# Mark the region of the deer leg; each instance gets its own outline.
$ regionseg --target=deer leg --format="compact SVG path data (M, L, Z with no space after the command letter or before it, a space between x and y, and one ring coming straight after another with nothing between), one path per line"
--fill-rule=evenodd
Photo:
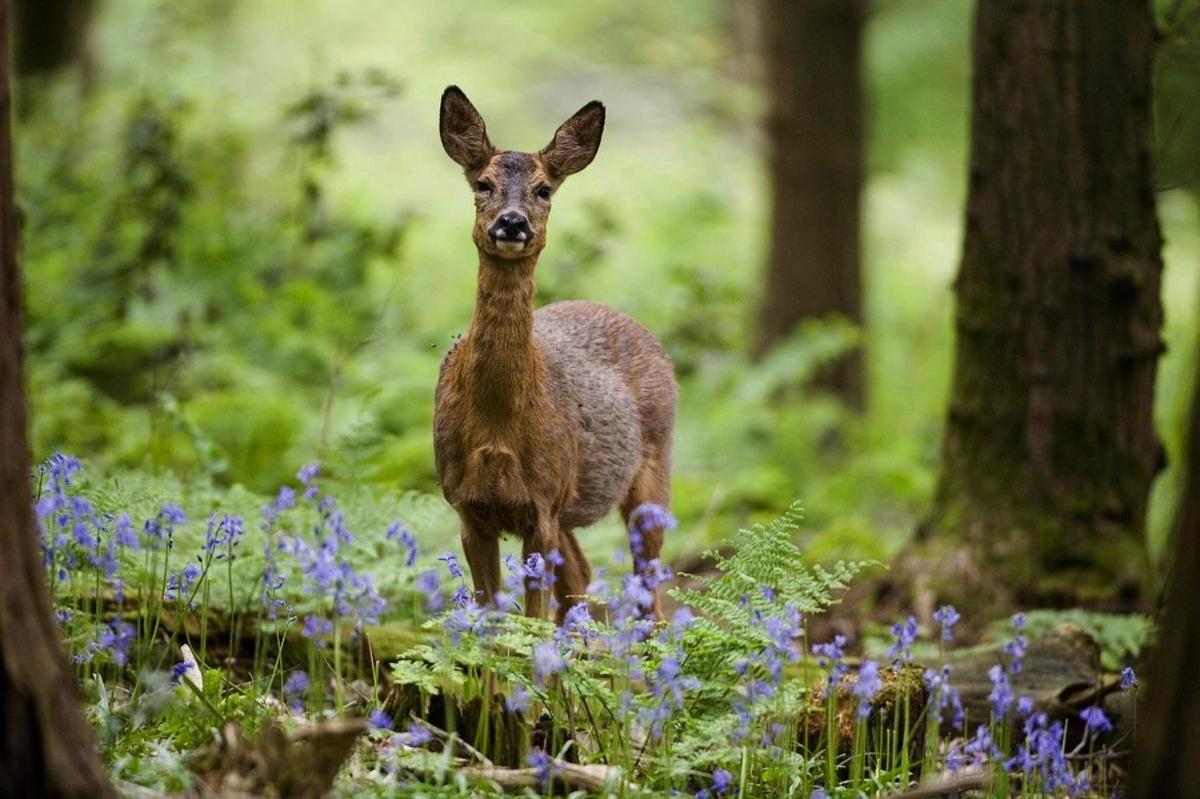
M647 446L629 493L620 508L626 527L630 534L630 545L635 572L640 573L645 580L655 572L655 562L659 559L665 531L661 526L646 523L651 519L639 513L637 518L632 518L635 510L644 503L653 503L664 508L669 508L670 490L669 448L663 446ZM649 612L656 619L662 618L657 587L651 585L652 600ZM637 528L631 528L636 522Z
M542 577L526 575L525 592L525 613L528 618L545 618L544 607L547 589L554 583L557 577L555 567L547 558L548 553L558 546L558 520L547 510L539 508L532 528L523 539L523 557L526 563L533 554L541 555L545 570Z
M461 528L461 541L474 587L474 599L479 605L487 606L492 604L496 592L500 585L500 569L499 536L468 519L463 516Z
M591 572L590 565L579 544L573 530L566 528L559 528L559 550L564 562L557 570L554 591L558 606L556 617L558 624L562 624L565 616L570 608L585 601L587 588L591 581Z

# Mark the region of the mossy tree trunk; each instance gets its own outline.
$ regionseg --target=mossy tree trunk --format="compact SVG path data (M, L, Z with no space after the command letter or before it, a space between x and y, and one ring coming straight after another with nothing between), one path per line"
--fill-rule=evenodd
M773 203L769 260L760 314L759 352L764 352L804 320L837 315L861 323L860 230L860 198L864 169L861 56L865 6L864 0L762 0L763 55L770 108L767 123ZM819 377L819 382L857 409L864 403L864 386L861 351L854 350Z
M1150 149L1153 22L1149 1L980 0L975 21L972 126L964 249L956 284L956 355L940 476L931 513L910 553L931 594L985 611L1011 606L1082 604L1099 608L1129 608L1140 604L1146 572L1142 527L1150 485L1162 458L1152 419L1155 372L1161 350L1160 233L1156 217Z
M30 498L30 457L26 437L26 419L22 373L20 280L18 272L11 139L11 107L7 0L0 0L0 797L113 797L77 697L78 690L53 618L50 600L44 585Z
M1200 697L1191 678L1200 659L1200 604L1194 592L1200 573L1200 364L1198 360L1193 391L1189 429L1185 447L1184 479L1173 532L1166 593L1166 605L1159 629L1158 642L1152 660L1143 717L1140 721L1135 739L1130 795L1135 799L1193 795L1200 784Z

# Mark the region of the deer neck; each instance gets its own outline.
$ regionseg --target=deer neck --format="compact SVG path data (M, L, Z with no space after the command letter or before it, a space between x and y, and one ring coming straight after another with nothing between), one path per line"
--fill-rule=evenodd
M473 406L482 414L495 417L512 417L525 407L538 386L540 364L533 338L533 300L536 289L533 275L537 255L524 259L502 259L480 252L476 305L465 343L468 357L462 361L467 373L464 377Z

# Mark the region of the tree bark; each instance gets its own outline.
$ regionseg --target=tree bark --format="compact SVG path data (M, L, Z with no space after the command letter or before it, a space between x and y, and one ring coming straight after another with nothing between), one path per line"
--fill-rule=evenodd
M1200 365L1198 361L1191 405L1191 414L1185 452L1184 479L1175 521L1166 595L1166 608L1159 628L1158 643L1151 660L1144 713L1136 734L1130 783L1132 799L1154 799L1158 797L1193 795L1200 782L1200 695L1190 677L1200 659L1200 604L1193 593L1200 573Z
M791 333L801 320L839 315L859 324L862 319L860 263L860 193L864 174L861 58L864 0L764 0L762 24L766 78L770 106L767 128L769 142L773 211L769 261L760 315L760 354ZM857 348L820 375L819 383L833 390L852 407L860 409L864 401L862 354Z
M979 0L975 28L971 153L963 255L956 284L956 356L940 476L931 514L919 534L913 562L934 595L982 611L1015 605L1082 605L1113 610L1140 606L1147 573L1142 531L1149 488L1163 458L1152 420L1155 373L1161 349L1160 238L1152 182L1150 144L1153 23L1149 1Z
M22 371L21 296L17 252L11 136L10 59L8 49L8 2L0 0L0 797L113 797L77 698L77 684L67 662L44 584L30 497L30 457L26 437L26 419Z

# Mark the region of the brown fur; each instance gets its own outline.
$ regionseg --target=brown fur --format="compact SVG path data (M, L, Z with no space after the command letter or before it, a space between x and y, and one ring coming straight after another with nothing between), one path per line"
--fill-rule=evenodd
M443 145L476 188L476 220L472 235L479 253L478 288L472 325L443 361L436 394L434 437L436 465L444 495L460 514L463 545L479 602L489 603L500 586L498 541L504 531L521 536L525 556L557 549L565 561L554 576L559 619L585 593L592 572L575 536L574 529L594 524L616 505L625 519L642 502L669 504L671 441L677 390L669 357L650 332L636 321L606 306L582 301L557 302L534 313L534 268L545 241L550 202L543 195L592 161L603 129L604 107L593 101L560 127L550 145L537 154L496 151L489 142L482 120L461 92L452 86L442 97L441 130ZM489 233L501 215L516 212L528 220L530 236L522 248L495 241ZM648 561L658 557L663 531L648 533L640 556ZM541 592L526 590L526 614L543 616Z

